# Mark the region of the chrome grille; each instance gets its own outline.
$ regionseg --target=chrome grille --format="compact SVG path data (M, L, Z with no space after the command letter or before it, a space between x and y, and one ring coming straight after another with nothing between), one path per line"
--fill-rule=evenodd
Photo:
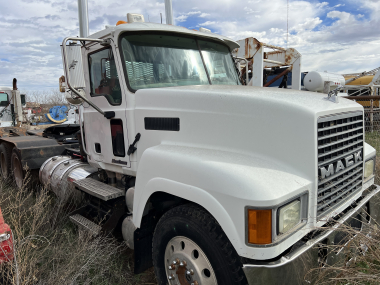
M363 113L359 111L323 117L318 119L318 184L317 207L317 216L319 219L322 215L335 208L341 203L345 201L352 195L361 189L363 178L363 159L357 161L353 158L353 165L347 166L345 163L345 158L361 151L361 158L363 158L363 146L364 142L363 123ZM321 167L327 169L332 163L334 171L334 173L322 178ZM340 160L345 168L336 173L336 168Z

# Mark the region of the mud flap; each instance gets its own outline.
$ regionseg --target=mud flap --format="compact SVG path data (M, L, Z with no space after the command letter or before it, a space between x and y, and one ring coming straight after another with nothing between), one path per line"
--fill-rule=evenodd
M156 225L158 221L156 217L158 215L149 214L142 219L142 223L140 228L136 229L134 233L134 261L135 265L134 269L134 273L137 274L141 273L153 266L152 257L152 247L153 233Z

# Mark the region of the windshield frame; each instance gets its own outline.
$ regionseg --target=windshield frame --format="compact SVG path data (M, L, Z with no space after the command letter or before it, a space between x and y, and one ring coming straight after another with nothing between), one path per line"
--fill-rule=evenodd
M216 43L223 45L227 48L231 57L231 61L235 68L239 81L240 83L240 76L236 68L231 51L230 47L228 45L221 41L206 37L202 37L172 32L168 32L146 31L140 31L136 32L127 31L120 33L118 40L119 54L122 62L122 66L127 87L130 92L134 93L139 90L145 89L164 88L164 87L145 88L137 89L132 88L129 81L128 74L126 68L126 64L123 64L125 61L123 53L121 46L121 41L125 35L141 35L146 34L148 35L153 33L156 34L164 35L177 36L194 39L196 42L205 71L207 75L207 78L209 82L209 85L213 85L209 74L206 65L198 40L199 39ZM186 86L190 86L188 85L179 85L174 87Z

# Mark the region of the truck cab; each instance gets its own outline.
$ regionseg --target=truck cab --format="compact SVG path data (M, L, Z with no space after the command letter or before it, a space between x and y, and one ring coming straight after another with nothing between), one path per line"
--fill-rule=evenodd
M13 78L14 87L0 86L0 127L10 127L16 125L16 121L21 122L23 121L22 107L26 105L25 94L21 94L17 89L17 80Z
M115 213L114 227L122 220L123 237L135 251L135 271L139 272L154 264L158 284L297 284L300 279L291 272L298 265L307 272L309 266L318 264L319 254L315 249L319 243L338 239L334 231L317 233L317 229L332 221L336 224L348 222L364 209L378 219L378 211L374 201L380 190L374 183L376 150L364 142L363 107L353 101L341 99L337 104L320 94L303 91L243 86L231 52L240 45L221 35L168 25L139 22L131 22L109 27L86 38L66 38L63 43L64 80L68 101L81 104L81 155L93 170L71 170L70 158L58 158L48 161L41 167L40 177L52 177L41 180L47 183L63 177L75 185L68 193L81 192L100 200ZM101 226L78 212L71 220L97 234L102 232ZM56 163L67 164L67 176L46 175ZM311 255L308 263L301 258ZM364 216L360 223L370 223Z
M12 99L12 88L3 86L0 86L0 126L3 127L8 127L12 126L13 123L14 125L14 120L12 114L14 112L13 103L11 103Z

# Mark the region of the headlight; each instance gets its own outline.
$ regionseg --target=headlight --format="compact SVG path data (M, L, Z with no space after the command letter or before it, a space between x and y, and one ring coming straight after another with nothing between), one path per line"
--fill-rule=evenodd
M278 223L279 227L278 230L280 234L283 234L287 232L300 222L301 214L301 204L300 200L296 200L282 207L278 210Z
M374 173L374 160L372 159L373 160L369 160L365 162L364 176L364 180L365 179L373 175Z

